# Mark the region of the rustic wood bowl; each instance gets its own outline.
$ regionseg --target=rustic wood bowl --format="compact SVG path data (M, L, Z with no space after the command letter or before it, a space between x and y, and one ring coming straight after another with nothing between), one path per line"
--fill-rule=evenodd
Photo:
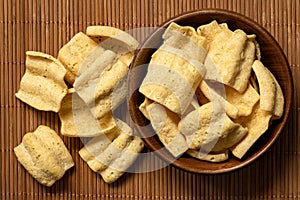
M291 71L287 60L282 50L274 38L260 25L248 18L240 14L228 11L215 9L209 9L207 10L202 10L186 13L171 19L161 25L161 27L154 31L142 45L136 55L130 71L129 94L131 94L129 100L129 108L131 116L137 130L143 137L148 148L158 154L161 158L170 163L174 166L190 172L206 174L217 174L236 170L247 165L255 160L268 150L282 132L287 121L291 108L293 96L293 85ZM137 91L146 73L147 65L151 58L151 56L162 43L161 35L171 22L175 22L182 26L187 25L196 28L201 25L211 22L212 20L216 20L220 23L227 23L231 30L240 29L244 30L248 34L255 34L260 45L262 58L261 60L264 64L274 75L278 81L282 89L285 98L284 113L281 119L273 121L267 132L261 136L257 142L251 148L244 157L240 160L231 155L227 161L219 163L214 163L198 160L185 154L176 159L166 150L156 135L153 135L154 131L148 121L138 109L139 105L143 102L144 96Z

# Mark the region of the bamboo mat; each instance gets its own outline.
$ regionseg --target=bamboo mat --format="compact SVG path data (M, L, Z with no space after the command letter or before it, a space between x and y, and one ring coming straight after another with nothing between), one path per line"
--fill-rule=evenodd
M24 0L0 0L0 101L1 105L0 144L0 199L100 199L272 199L300 199L300 137L299 133L300 113L300 86L300 0L207 0L191 1L169 0L165 1L153 0L134 0L130 1L114 0ZM19 144L23 135L28 131L32 131L40 124L47 125L59 132L60 124L56 113L38 111L17 100L14 95L19 87L20 80L25 70L25 50L41 51L56 56L59 49L75 34L80 31L84 31L88 25L109 25L125 30L142 27L153 27L157 26L169 18L184 12L204 8L219 8L231 10L246 15L266 28L277 40L287 56L293 73L295 88L295 93L293 107L289 121L282 135L267 153L250 165L238 171L217 176L197 175L182 171L171 166L153 172L134 174L127 174L114 184L109 185L104 183L99 175L93 173L78 155L78 151L82 145L79 139L63 138L76 163L75 167L67 172L63 178L50 188L43 187L29 175L17 161L12 149ZM143 161L145 166L160 165L162 161L155 158ZM146 32L139 36L141 41L147 36Z

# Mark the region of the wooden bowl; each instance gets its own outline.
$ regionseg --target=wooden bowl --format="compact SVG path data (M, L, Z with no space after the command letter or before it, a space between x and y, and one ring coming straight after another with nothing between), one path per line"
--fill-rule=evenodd
M293 93L293 85L291 71L287 60L281 48L275 40L265 29L255 22L244 16L233 12L215 9L202 10L186 13L171 19L166 22L159 28L151 34L145 42L141 46L135 57L130 71L129 94L131 94L129 101L129 108L132 119L135 123L136 128L144 138L146 145L163 159L169 162L174 166L190 172L206 174L215 174L227 172L235 170L247 165L252 162L268 150L278 137L282 131L287 121L291 109ZM255 34L261 49L262 61L267 68L272 72L278 81L282 89L285 98L284 113L281 119L273 121L267 132L261 136L257 142L251 148L241 161L230 154L227 161L220 163L214 163L198 160L185 154L176 160L164 147L156 135L153 136L154 130L149 126L149 122L138 109L139 105L143 102L144 96L137 91L146 73L147 66L152 55L162 43L162 34L171 22L175 22L183 26L192 26L196 28L201 25L211 22L212 20L216 20L220 23L227 23L231 30L240 29L244 30L248 34Z

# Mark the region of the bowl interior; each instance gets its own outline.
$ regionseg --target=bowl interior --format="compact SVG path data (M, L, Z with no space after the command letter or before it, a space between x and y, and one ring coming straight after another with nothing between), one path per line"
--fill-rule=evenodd
M157 152L160 157L165 160L171 162L174 166L188 171L197 173L214 174L232 171L248 164L254 160L267 150L279 135L283 128L287 120L291 107L293 92L293 86L291 72L286 57L278 44L270 34L259 25L246 17L239 14L223 10L200 10L181 15L171 19L165 23L152 34L141 46L134 60L130 71L129 94L132 94L129 100L129 108L132 119L135 123L136 128L144 138L147 145L150 149ZM220 163L212 163L195 159L185 154L175 161L173 156L165 150L161 150L164 147L157 137L152 135L154 131L151 126L147 126L149 122L138 109L139 105L144 101L144 96L137 91L146 73L147 65L150 61L152 55L162 43L162 35L165 29L171 22L175 22L183 26L192 26L196 28L201 25L211 22L212 20L216 20L220 23L227 23L231 30L240 29L244 30L248 34L255 34L261 50L262 61L267 68L272 72L278 81L282 89L285 98L284 113L281 119L273 121L267 132L255 143L247 153L242 160L240 160L231 155L227 161Z

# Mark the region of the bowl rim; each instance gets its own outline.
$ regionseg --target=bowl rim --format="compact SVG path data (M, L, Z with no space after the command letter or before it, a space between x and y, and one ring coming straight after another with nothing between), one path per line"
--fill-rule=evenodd
M290 116L290 112L292 107L294 92L293 78L290 65L286 56L284 52L279 44L269 31L256 22L250 18L240 13L224 9L218 9L211 8L207 9L203 9L190 11L182 13L176 16L172 17L168 19L164 22L149 35L139 46L132 63L130 69L134 68L138 59L140 55L146 48L142 48L147 45L155 35L159 33L161 30L166 28L171 22L175 22L180 21L188 17L197 16L201 14L211 14L226 15L232 18L239 17L242 22L245 22L249 25L255 26L258 32L262 32L264 34L269 38L280 53L286 64L287 68L288 76L287 80L290 87L290 92L288 97L289 101L285 101L285 108L283 116L280 119L281 126L277 129L274 137L269 138L269 140L264 147L255 152L255 156L253 156L246 160L242 160L239 164L228 168L224 168L213 170L206 170L198 171L191 167L183 168L177 161L180 157L174 161L160 151L155 153L162 159L169 162L173 166L182 170L189 172L200 174L221 174L231 172L243 168L259 158L266 152L268 151L282 133L287 121ZM147 138L143 138L147 146L151 150L155 150L154 145L148 142ZM143 136L143 131L137 125L138 132ZM130 110L130 115L132 113Z

